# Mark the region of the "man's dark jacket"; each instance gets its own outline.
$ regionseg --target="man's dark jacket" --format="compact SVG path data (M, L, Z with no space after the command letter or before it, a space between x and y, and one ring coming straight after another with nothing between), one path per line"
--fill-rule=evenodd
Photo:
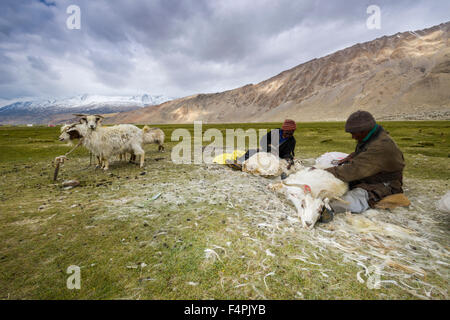
M391 194L403 193L402 187L403 171L405 164L403 154L395 143L382 127L379 125L377 129L367 141L358 143L354 152L348 162L338 166L326 169L338 178L349 183L350 189L359 188L367 190L369 195L369 204L372 208L378 201Z
M292 136L286 140L279 144L279 140L282 134L282 129L274 129L267 134L262 137L260 141L260 151L269 152L276 152L276 147L278 147L278 156L282 159L289 161L287 162L293 161L295 155L294 153L296 142L295 138ZM272 140L272 136L275 141L273 144Z

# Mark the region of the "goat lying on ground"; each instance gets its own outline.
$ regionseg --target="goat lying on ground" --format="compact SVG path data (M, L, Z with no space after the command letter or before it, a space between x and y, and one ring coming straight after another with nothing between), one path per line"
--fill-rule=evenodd
M340 197L344 195L348 190L348 184L338 179L333 174L321 169L305 168L289 176L281 182L274 185L268 186L273 190L279 190L283 191L289 200L293 203L296 208L304 228L312 229L320 216L323 206L325 206L329 209L329 201L335 199L342 201Z
M83 145L90 151L101 159L104 170L108 170L110 157L126 153L130 153L140 156L140 167L143 167L144 163L145 152L142 147L143 143L143 135L141 130L137 127L133 125L125 124L108 127L101 126L102 116L98 115L93 115L75 114L80 117L80 126L77 127L83 137Z
M317 221L324 205L330 209L328 202L334 199L340 199L348 190L348 184L338 179L332 174L322 169L304 168L297 161L288 170L287 161L278 158L275 154L261 152L255 154L243 163L242 171L258 175L267 176L278 176L284 173L289 176L280 183L268 186L274 190L280 190L284 192L287 197L295 206L305 228L312 228ZM295 172L290 175L291 172Z
M324 154L323 154L315 160L315 162L314 167L320 169L324 169L332 167L336 165L337 161L345 159L348 155L349 154L338 152L328 152Z
M270 153L262 152L258 152L242 163L242 171L256 175L268 177L272 177L279 176L283 173L287 175L303 168L298 162L294 162L290 167L288 162L284 159L280 159L277 155Z

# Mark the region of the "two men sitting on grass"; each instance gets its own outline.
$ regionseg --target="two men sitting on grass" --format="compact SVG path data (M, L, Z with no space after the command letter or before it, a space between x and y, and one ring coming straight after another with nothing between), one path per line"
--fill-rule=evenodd
M368 209L372 208L384 198L391 195L403 193L402 187L403 183L403 170L405 166L404 156L396 144L384 129L377 123L372 115L366 111L357 111L350 115L345 124L345 131L351 134L352 138L357 141L356 150L346 158L338 162L337 166L325 169L336 177L345 182L349 183L349 190L343 197L344 202L334 201L330 202L331 210L324 209L320 222L328 222L332 220L335 212L342 212L349 211L355 213L360 213ZM271 131L261 139L260 149L247 151L245 155L237 159L237 161L228 163L231 167L241 170L243 162L259 151L270 152L277 147L279 157L288 161L288 163L293 164L294 152L296 141L293 136L297 124L292 120L285 120L282 127Z

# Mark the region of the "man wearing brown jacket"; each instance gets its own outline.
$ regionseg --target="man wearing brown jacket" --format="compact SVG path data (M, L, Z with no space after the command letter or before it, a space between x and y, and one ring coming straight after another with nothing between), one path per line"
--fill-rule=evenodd
M392 194L403 193L402 187L403 181L403 169L405 164L403 155L396 144L382 127L378 125L372 115L366 111L357 111L349 116L345 126L345 131L351 133L353 139L357 140L355 152L339 162L338 166L326 169L336 177L344 181L349 183L350 191L345 194L343 198L348 204L336 201L329 203L335 212L350 211L356 213L360 213L375 205L379 201L385 197Z

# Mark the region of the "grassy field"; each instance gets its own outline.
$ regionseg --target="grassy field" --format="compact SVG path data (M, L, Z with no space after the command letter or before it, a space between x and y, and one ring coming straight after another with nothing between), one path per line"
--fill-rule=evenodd
M172 131L177 128L193 129L192 125L160 125L166 135L166 153L159 153L155 145L147 145L145 168L118 161L112 163L107 173L89 166L89 153L81 148L74 152L62 168L57 182L52 181L54 169L51 163L54 158L67 152L71 147L57 141L60 128L0 126L0 299L448 299L450 229L449 216L435 210L435 201L450 188L450 123L434 121L430 122L381 122L403 151L406 159L405 192L413 204L411 208L367 213L364 217L371 221L403 227L414 232L410 238L397 238L395 234L355 229L351 219L343 215L327 225L318 225L312 232L302 229L293 207L283 196L272 193L266 187L272 181L216 165L176 165L171 162L171 150L177 143L170 141ZM356 143L343 131L343 123L300 123L296 132L296 159L310 159L329 151L352 152ZM369 289L367 285L368 274L362 271L371 265L383 265L380 289ZM81 290L68 290L66 269L72 265L81 267ZM223 132L231 128L277 128L280 124L262 124L203 125L203 130L216 127ZM82 185L70 190L63 189L61 182L67 179L78 179ZM396 261L400 266L385 261Z

